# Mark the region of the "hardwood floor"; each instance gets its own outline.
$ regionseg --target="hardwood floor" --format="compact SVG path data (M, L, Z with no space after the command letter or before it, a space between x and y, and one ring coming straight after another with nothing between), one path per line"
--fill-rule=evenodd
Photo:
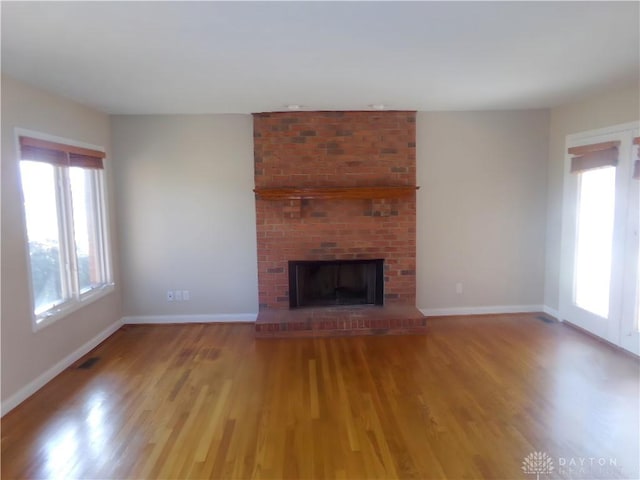
M536 479L534 470L523 471L523 458L535 451L549 456L554 468L549 474L538 465L539 478L639 478L639 361L563 325L545 323L530 314L430 319L426 336L254 339L253 325L217 325L125 326L87 356L100 358L90 370L71 367L2 419L1 478L305 478Z

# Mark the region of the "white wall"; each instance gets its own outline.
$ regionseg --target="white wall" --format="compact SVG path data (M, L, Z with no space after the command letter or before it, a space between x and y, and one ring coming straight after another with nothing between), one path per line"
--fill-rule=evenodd
M116 288L114 292L36 332L32 330L31 309L28 286L29 282L27 266L28 258L20 188L15 128L23 128L104 147L107 153L106 165L107 189L111 186L110 129L109 120L106 115L62 98L28 86L3 75L1 82L2 112L1 215L1 371L3 412L7 398L12 406L53 374L51 369L55 364L64 369L64 360L111 327L121 319L117 263L117 254L114 260Z
M548 127L549 115L547 110L490 112L419 112L417 120L417 173L419 186L417 212L417 307L433 313L446 313L486 311L521 310L523 306L537 309L543 304L546 212L546 170L548 151ZM462 283L463 293L456 293L456 283Z
M126 317L177 315L181 316L235 314L247 319L258 312L256 234L254 196L252 117L248 115L171 115L167 116L113 116L112 123L116 184L118 229L120 234L123 295L123 312ZM166 302L166 290L190 290L189 302Z
M640 88L635 85L628 88L611 91L576 103L552 109L550 119L550 135L547 174L548 193L547 204L547 224L544 303L552 309L557 310L559 301L560 252L561 238L565 144L566 135L634 121L640 119Z

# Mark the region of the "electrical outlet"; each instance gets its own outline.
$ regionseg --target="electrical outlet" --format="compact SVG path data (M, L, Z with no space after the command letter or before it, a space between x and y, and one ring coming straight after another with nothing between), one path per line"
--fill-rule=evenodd
M459 282L457 283L456 284L456 293L458 294L462 294L463 292L463 284Z
M174 292L170 290L168 290L166 294L166 298L168 302L173 302L174 300Z
M189 301L190 299L190 294L189 290L183 290L182 295L183 301Z
M173 293L175 293L175 301L180 302L183 300L182 294L182 290L177 290Z

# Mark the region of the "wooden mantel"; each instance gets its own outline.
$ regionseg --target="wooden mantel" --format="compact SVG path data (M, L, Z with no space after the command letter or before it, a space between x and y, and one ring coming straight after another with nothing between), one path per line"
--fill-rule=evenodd
M397 198L407 196L419 189L419 186L354 186L350 187L291 187L269 188L260 187L254 189L257 198L265 200L270 200L274 201L279 200L314 199L370 199Z

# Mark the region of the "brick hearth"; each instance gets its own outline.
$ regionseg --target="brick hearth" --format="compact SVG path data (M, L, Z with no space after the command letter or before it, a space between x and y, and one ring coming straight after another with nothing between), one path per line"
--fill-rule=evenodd
M256 337L327 336L409 334L426 333L426 319L416 307L393 305L380 307L371 305L366 306L348 306L294 309L295 310L273 310L261 312L256 323Z
M300 325L300 318L313 322L328 322L330 317L342 326L363 312L379 320L392 310L379 307L324 308L322 314L308 309L289 311L288 260L339 260L384 258L384 302L387 307L396 306L409 307L407 320L415 318L415 254L416 211L415 189L405 188L406 194L361 198L351 195L328 198L304 198L304 194L278 199L256 195L259 295L260 311L256 328L258 332L274 318L279 318L279 325ZM368 187L415 187L416 177L415 152L415 112L285 112L254 114L255 183L256 191L291 188L325 189L330 187L355 191ZM385 322L397 329L397 310ZM349 329L338 328L341 334L347 334ZM315 335L321 328L309 328ZM282 321L283 315L290 315L290 320ZM288 326L278 331L292 331ZM358 327L362 334L366 329Z

